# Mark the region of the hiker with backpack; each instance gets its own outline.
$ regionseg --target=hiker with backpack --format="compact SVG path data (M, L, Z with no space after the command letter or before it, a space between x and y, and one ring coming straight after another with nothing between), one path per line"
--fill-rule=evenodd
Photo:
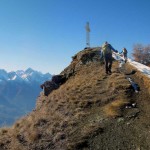
M113 58L112 57L112 53L113 51L117 53L119 52L116 50L106 41L102 46L101 54L101 58L103 58L105 63L105 70L106 74L110 74L109 73L111 74L112 73L111 70Z
M123 54L123 57L126 64L127 61L127 54L128 52L126 48L123 48L122 52L119 54Z

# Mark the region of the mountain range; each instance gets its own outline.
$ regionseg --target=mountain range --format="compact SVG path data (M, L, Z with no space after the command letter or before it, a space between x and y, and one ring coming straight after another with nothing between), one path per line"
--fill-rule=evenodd
M44 74L38 71L33 70L32 68L28 68L28 69L24 71L22 70L8 72L3 69L0 69L0 126L7 125L11 125L16 119L30 111L35 107L35 100L38 96L41 91L40 87L40 83L41 84L47 80L50 80L52 76L52 75L48 73Z

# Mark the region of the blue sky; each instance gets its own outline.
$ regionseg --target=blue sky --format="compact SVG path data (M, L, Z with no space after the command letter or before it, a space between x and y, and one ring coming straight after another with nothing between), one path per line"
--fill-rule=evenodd
M123 47L126 47L131 55L134 44L139 43L146 44L144 45L150 44L150 0L0 0L0 49L1 53L0 58L0 68L8 71L22 69L26 69L29 67L44 73L49 72L53 74L57 74L70 64L72 56L86 46L85 27L86 22L89 21L91 30L90 37L91 35L91 47L102 45L105 40L111 43L113 47L119 51L121 51Z

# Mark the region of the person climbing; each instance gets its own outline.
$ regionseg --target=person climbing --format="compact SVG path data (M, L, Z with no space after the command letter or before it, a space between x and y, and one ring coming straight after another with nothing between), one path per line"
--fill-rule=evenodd
M101 58L103 58L105 63L105 68L106 74L107 74L111 73L109 74L113 73L111 72L112 62L113 58L112 57L112 53L113 51L117 53L119 52L116 50L106 41L102 46L101 54Z
M125 61L126 64L127 60L127 54L128 52L126 48L123 48L122 52L121 52L123 55L123 57Z

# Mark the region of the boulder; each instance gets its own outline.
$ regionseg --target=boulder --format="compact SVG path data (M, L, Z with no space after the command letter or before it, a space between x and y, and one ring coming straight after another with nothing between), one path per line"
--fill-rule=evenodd
M51 92L59 87L59 85L52 81L45 81L47 82L43 82L45 83L41 85L41 87L43 90L45 96L48 96Z
M61 85L62 84L66 81L66 77L62 75L54 75L52 78L52 82L56 83L57 85Z

